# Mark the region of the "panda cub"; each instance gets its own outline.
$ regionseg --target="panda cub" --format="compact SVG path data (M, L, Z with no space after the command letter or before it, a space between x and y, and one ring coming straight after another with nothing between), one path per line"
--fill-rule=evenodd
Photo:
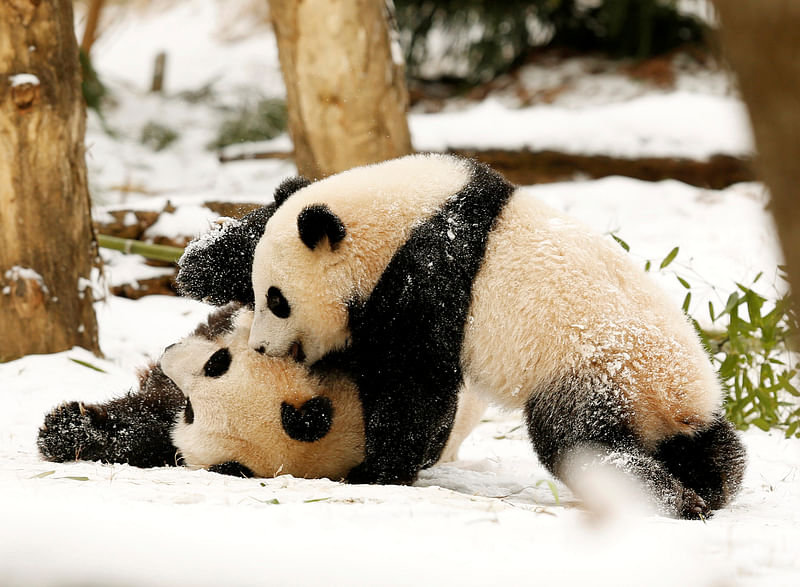
M226 260L243 272L250 261L255 315L248 343L265 356L287 357L305 364L346 369L358 387L365 416L365 460L348 474L353 482L411 482L451 423L461 386L480 391L504 407L523 409L531 441L542 463L569 485L572 454L588 451L596 462L610 463L640 481L667 515L697 518L727 504L741 486L746 453L732 426L723 416L721 386L690 323L675 304L613 243L520 191L491 169L471 161L445 155L415 155L343 172L314 183L298 179L282 186L258 244L240 255L228 251Z
M264 357L251 350L246 342L253 313L237 304L230 304L216 311L189 336L166 349L159 363L143 373L138 391L100 405L75 402L58 407L48 414L38 436L39 451L46 460L61 462L80 459L127 463L144 468L179 464L234 475L269 477L281 474L342 479L364 456L364 434L361 405L353 381L337 373L313 374L292 360ZM486 406L475 394L464 398L457 422L441 460L455 460L460 444L479 420Z

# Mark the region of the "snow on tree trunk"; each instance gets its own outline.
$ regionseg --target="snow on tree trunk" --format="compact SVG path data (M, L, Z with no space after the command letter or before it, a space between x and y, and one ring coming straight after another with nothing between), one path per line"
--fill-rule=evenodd
M741 92L749 110L758 151L757 166L771 192L771 204L796 299L800 292L800 200L797 195L800 184L800 111L798 104L800 97L800 4L793 0L771 0L767 2L756 0L714 0L720 15L723 48L738 76Z
M91 223L84 150L85 109L81 92L81 74L74 31L71 0L6 0L0 3L0 219L0 361L7 361L27 354L57 352L78 345L98 353L97 328L89 279L96 248Z
M279 57L287 90L290 135L294 143L296 164L301 175L315 179L356 166L380 161L411 153L411 145L406 116L408 101L402 56L390 37L390 14L384 0L269 0L279 52Z

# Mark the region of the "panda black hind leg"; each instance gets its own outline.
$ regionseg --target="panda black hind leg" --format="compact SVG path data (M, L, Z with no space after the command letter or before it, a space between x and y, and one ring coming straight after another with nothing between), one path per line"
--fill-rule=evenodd
M653 456L663 463L671 473L685 485L701 496L710 509L719 509L727 505L740 489L746 465L746 450L734 427L721 413L708 427L691 436L679 435L662 442Z
M665 464L647 453L631 427L632 411L613 386L593 376L570 376L559 380L533 396L526 405L524 411L529 434L540 461L555 476L574 489L571 476L580 470L576 467L587 464L613 467L626 476L635 479L652 499L660 512L668 516L697 519L709 515L710 508L703 498L674 475Z

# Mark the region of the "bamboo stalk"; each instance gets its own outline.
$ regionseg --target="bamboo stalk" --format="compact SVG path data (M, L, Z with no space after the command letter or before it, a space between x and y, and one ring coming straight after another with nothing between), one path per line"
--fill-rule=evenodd
M99 234L97 240L99 246L105 248L119 251L128 254L138 254L146 258L156 260L174 263L178 260L183 253L185 249L164 245L160 245L129 239L120 238L107 235Z
M104 4L104 0L92 0L89 4L86 24L81 44L81 48L87 56L90 54L91 48L97 36L97 30L101 12Z

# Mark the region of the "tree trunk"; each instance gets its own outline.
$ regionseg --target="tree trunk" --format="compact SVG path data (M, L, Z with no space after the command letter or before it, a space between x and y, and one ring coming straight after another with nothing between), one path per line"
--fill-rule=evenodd
M758 152L757 163L760 174L770 188L772 210L787 263L793 292L797 296L800 291L800 173L800 56L800 4L794 0L715 0L721 22L721 37L723 48L738 76L742 95L748 107L752 123Z
M296 164L301 175L315 179L359 165L377 162L410 153L411 145L406 116L408 101L402 60L392 48L390 36L390 16L385 0L269 0L287 94L290 134L294 143Z
M89 279L96 248L91 222L84 153L85 110L81 89L81 77L71 0L4 0L0 5L0 215L2 219L0 248L0 361L7 361L27 354L57 352L78 345L98 353L97 328Z

